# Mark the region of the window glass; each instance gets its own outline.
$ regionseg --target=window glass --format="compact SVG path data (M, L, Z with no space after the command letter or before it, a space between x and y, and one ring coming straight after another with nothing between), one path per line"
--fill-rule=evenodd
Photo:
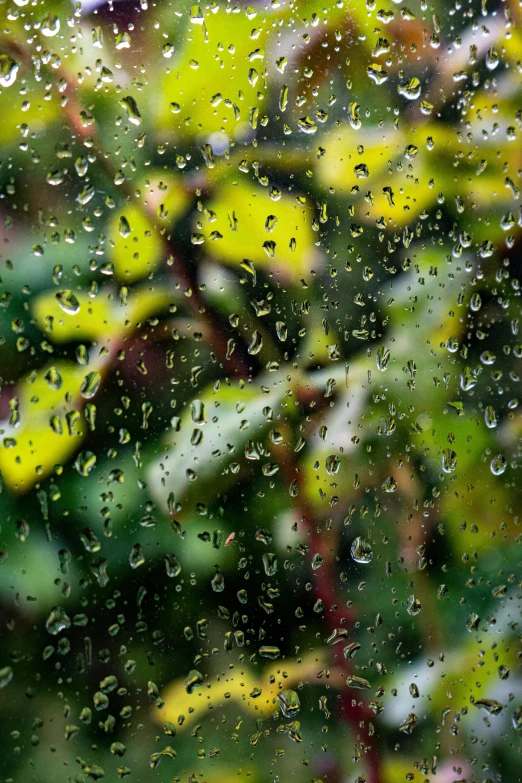
M521 567L521 256L522 10L517 0L324 0L233 0L194 5L176 0L0 0L0 780L6 783L85 783L104 779L193 783L292 781L296 783L510 783L519 778L522 718L520 655Z

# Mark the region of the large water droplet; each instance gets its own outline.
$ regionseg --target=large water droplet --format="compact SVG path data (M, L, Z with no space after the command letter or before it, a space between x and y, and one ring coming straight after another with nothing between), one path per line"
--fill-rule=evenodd
M65 630L71 627L71 621L64 608L60 606L55 606L51 611L46 621L46 628L49 633L53 635L57 635L63 630Z
M59 32L60 28L60 21L58 17L54 15L48 14L45 19L40 28L43 35L47 37L53 37Z
M120 106L126 111L128 120L133 124L137 126L141 125L141 115L138 108L137 104L135 100L132 96L127 96L120 100Z
M452 473L456 469L457 461L457 455L455 451L449 448L443 449L441 462L442 464L442 468L445 473Z
M283 715L287 718L293 718L300 710L300 701L297 693L292 690L282 690L277 695L280 708Z
M185 689L188 694L192 694L195 688L201 686L204 680L203 674L197 670L194 669L189 672L184 681L184 685Z
M64 290L56 293L55 297L59 305L64 312L71 315L76 315L80 309L80 303L72 290Z
M351 547L351 556L353 560L359 563L364 564L370 563L373 557L373 552L370 544L364 537L358 536L353 540Z
M17 75L20 64L7 54L0 54L0 86L5 87L9 87L13 85L16 80Z
M491 459L490 467L491 471L495 476L501 475L504 473L507 467L507 462L503 454L498 454Z

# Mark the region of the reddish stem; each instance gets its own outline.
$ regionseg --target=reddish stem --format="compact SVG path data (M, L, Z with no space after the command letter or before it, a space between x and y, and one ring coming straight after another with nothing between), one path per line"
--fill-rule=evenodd
M318 526L312 509L305 496L305 489L303 485L303 475L296 466L292 452L287 453L282 461L286 478L290 484L295 480L297 484L297 507L304 529L310 533L311 555L319 554L323 560L321 567L313 572L315 593L324 605L324 619L330 635L335 629L349 628L355 622L356 612L353 606L347 606L338 592L338 579L335 566L336 549L329 542L330 531ZM340 715L352 725L355 741L365 758L367 767L366 774L366 783L382 783L382 777L380 757L373 734L372 723L374 716L370 709L357 698L357 690L348 689L341 692ZM345 659L341 651L341 645L336 645L332 650L335 663L346 678L352 669L350 662Z

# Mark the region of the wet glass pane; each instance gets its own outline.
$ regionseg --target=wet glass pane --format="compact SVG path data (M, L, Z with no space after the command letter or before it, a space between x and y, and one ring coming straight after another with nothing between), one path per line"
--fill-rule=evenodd
M6 783L85 783L104 779L193 783L292 781L296 783L515 783L520 766L522 698L520 662L521 562L521 367L522 10L517 0L410 0L354 0L188 3L165 0L0 0L0 780Z

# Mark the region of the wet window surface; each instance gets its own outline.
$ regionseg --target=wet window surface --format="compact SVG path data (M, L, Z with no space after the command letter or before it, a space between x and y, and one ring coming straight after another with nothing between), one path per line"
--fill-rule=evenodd
M521 495L522 9L517 1L352 0L188 3L169 1L0 0L0 782L83 783L124 779L165 783L280 783L516 783L521 762Z

